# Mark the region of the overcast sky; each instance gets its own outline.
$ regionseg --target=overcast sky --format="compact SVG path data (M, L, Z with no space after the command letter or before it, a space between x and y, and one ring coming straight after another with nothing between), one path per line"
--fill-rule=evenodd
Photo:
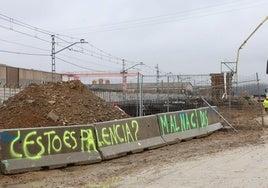
M221 72L221 61L234 62L236 58L237 49L250 34L268 15L268 0L262 0L161 0L48 0L9 0L0 2L0 54L0 64L47 71L51 71L51 34L56 34L56 51L83 38L90 43L74 45L70 50L65 50L57 54L56 65L56 71L60 73L66 71L87 71L91 72L102 71L120 72L122 68L122 59L126 59L126 68L130 67L139 62L144 62L145 66L135 66L142 70L144 74L155 74L155 67L158 63L161 74L171 73L176 74L205 74ZM268 20L261 27L244 46L240 53L238 68L238 75L253 75L258 72L262 80L266 78L266 62L268 58ZM32 55L19 54L14 52L27 53ZM223 66L223 71L228 70ZM29 24L28 28L23 24ZM45 29L49 33L43 33Z

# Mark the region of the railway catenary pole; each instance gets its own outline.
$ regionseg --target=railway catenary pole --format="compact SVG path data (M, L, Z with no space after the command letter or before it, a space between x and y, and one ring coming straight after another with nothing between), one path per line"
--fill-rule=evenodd
M52 73L52 82L55 82L55 35L51 35L52 39L52 49L51 53L52 61L52 71L51 69Z
M128 72L127 73L128 70L133 68L139 65L144 65L144 63L142 62L140 62L132 66L127 68L126 67L125 68L126 64L124 59L122 59L123 67L122 71L119 73L122 74L122 85L123 97L123 101L127 100L126 99L127 83L127 74Z
M71 47L72 46L79 43L89 43L87 42L83 39L79 39L81 40L77 42L75 42L57 51L55 51L55 43L56 45L55 39L55 35L51 35L52 40L51 44L52 42L52 49L51 53L52 61L52 82L55 82L56 65L55 60L56 59L55 55L60 52Z

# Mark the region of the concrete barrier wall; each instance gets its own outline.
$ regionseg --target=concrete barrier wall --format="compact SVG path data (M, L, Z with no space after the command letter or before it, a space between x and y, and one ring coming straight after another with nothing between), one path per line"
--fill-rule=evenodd
M158 121L160 128L161 134L164 140L169 144L179 142L183 140L187 140L196 137L206 136L209 133L217 130L222 128L217 115L211 108L205 107L207 108L202 108L191 110L179 111L175 112L158 114ZM217 107L212 107L215 109Z
M217 107L214 106L213 109L209 108L205 109L207 110L207 114L209 122L209 125L207 127L208 134L214 133L213 132L218 130L222 128L222 124L220 122L220 118L216 112L214 111L217 110ZM201 107L200 109L202 109Z
M1 145L0 147L1 171L5 174L11 174L21 172L36 170L44 168L49 168L63 167L69 164L88 164L101 161L101 157L97 149L96 143L96 139L93 126L89 125L83 126L53 127L28 129L8 130L1 130L0 141Z
M156 148L172 143L197 137L205 136L223 127L219 122L218 116L212 108L200 108L198 109L174 112L148 116L97 123L93 125L84 125L57 127L34 128L22 129L10 129L0 130L0 171L5 174L12 174L21 172L62 167L70 165L90 164L126 155L129 153L134 153Z
M109 159L118 157L126 155L129 153L134 153L143 151L145 149L151 149L155 148L160 147L166 144L161 137L159 127L157 121L157 117L154 115L150 116L126 119L114 121L106 122L95 124L96 135L97 137L97 143L98 147L102 155L103 159Z

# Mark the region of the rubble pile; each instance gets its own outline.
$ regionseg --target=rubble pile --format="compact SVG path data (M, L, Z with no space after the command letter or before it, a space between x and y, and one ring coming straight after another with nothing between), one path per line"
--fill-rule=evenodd
M61 82L55 83L48 83L40 85L34 84L30 85L19 93L5 101L1 107L0 105L0 129L22 128L54 126L75 125L93 123L125 118L130 116L111 104L96 96L87 86L76 80L76 81Z

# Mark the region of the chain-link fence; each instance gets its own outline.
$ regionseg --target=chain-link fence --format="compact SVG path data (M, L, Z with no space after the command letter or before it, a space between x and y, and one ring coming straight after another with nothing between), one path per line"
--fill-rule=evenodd
M16 94L22 90L22 88L11 88L4 86L5 87L0 87L0 106L3 102L3 101L7 100L10 96L11 97Z
M6 100L11 97L23 90L26 87L30 84L42 84L46 82L43 80L35 80L27 79L29 80L23 79L22 79L18 82L19 83L14 85L10 84L7 84L5 79L3 79L1 83L0 81L0 105Z
M121 84L102 85L101 90L98 85L90 86L95 93L109 102L115 103L132 116L138 116L147 115L165 112L176 111L208 106L202 99L202 98L209 102L209 104L218 106L225 110L224 113L228 112L230 120L233 107L237 109L249 108L254 109L254 116L262 114L262 105L261 103L264 98L266 84L260 84L257 75L248 76L239 78L237 83L233 83L232 75L229 71L225 73L193 75L174 75L170 74L162 75L143 75L139 74L136 83L127 83L127 89L124 91Z
M225 72L227 73L191 75L175 75L171 74L161 75L146 75L138 74L138 76L127 82L127 87L123 87L123 83L114 84L110 83L94 84L88 85L94 93L108 102L112 103L119 106L125 111L132 116L140 116L166 112L190 109L207 106L203 99L209 102L209 104L224 108L224 113L228 112L230 120L234 108L243 110L243 108L250 108L254 112L253 116L263 116L262 101L265 96L265 88L268 88L267 84L259 83L257 74L255 75L239 78L237 83L233 83L231 72ZM17 93L25 87L15 88L8 87L4 85L0 85L0 103ZM30 80L25 86L29 85L31 82Z

